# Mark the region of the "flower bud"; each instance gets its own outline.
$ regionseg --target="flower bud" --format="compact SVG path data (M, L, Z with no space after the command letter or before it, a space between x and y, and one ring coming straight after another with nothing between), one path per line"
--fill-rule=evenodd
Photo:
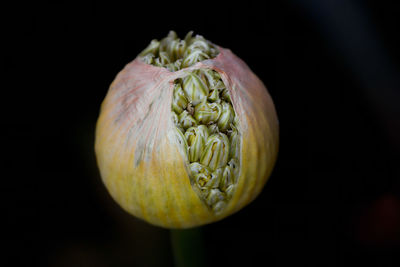
M152 40L148 47L142 51L140 55L145 57L146 56L150 54L154 56L158 51L160 44L160 42L154 39L155 40Z
M231 199L233 195L234 191L235 193L236 186L232 184L233 185L229 185L227 189L225 191L227 198L227 199Z
M223 169L224 168L218 168L211 174L211 178L206 185L207 188L219 188L220 184L220 181L222 177Z
M192 41L190 41L186 54L187 55L193 52L193 51L198 50L204 53L208 56L209 51L210 47L209 42L202 37L203 36L199 36L195 39L192 39Z
M189 128L197 125L197 121L185 110L179 116L179 122L180 124L185 130Z
M212 123L217 121L221 114L221 109L222 111L221 105L218 103L208 103L205 98L203 101L197 105L195 107L194 111L194 115L195 119L199 121L200 123L207 124Z
M222 192L218 189L211 189L207 197L206 198L206 203L211 206L214 206L217 202L226 200L225 199L225 197L224 197Z
M213 209L216 214L220 214L226 206L227 204L228 203L224 200L220 201L219 201L212 206Z
M145 62L147 64L153 64L154 62L155 55L151 53L146 54L143 58L143 62Z
M206 78L210 89L215 90L216 90L219 92L226 88L218 72L207 70L209 71L205 71L205 76Z
M231 124L232 131L231 131L229 139L230 141L231 146L230 149L230 157L233 158L237 158L239 157L240 149L240 137L237 128L233 125Z
M226 131L229 127L233 120L234 116L234 112L231 104L230 104L226 102L222 102L221 114L218 120L218 126L221 131Z
M208 96L208 100L212 102L220 102L219 93L218 89L211 89L209 94Z
M214 123L212 123L208 125L209 134L211 135L212 134L218 133L219 131L218 125Z
M173 122L176 127L183 132L184 131L179 122L179 118L177 114L174 112L172 112L172 116Z
M181 128L176 127L174 130L176 137L177 141L181 147L186 156L189 152L189 148L187 142L183 133L181 129Z
M160 42L159 51L162 52L166 52L168 51L168 47L176 40L177 40L178 36L177 35L174 31L170 31L167 36L168 37L163 38Z
M208 181L209 182L211 178L211 174L208 172L204 172L202 173L195 174L195 181L197 186L201 189L205 189L207 190L206 184L207 185Z
M202 154L200 161L200 163L208 167L213 170L222 167L227 164L228 160L229 152L229 140L226 135L222 133L218 133L213 135L208 138L205 147L205 149Z
M171 60L168 54L169 53L163 52L159 52L159 54L160 62L161 66L167 65L171 63Z
M272 100L263 84L244 62L227 49L217 46L201 36L189 32L183 40L179 39L175 32L171 31L168 36L159 41L155 40L132 62L119 73L112 84L102 105L96 128L95 153L102 180L115 201L128 212L152 224L168 228L188 228L220 220L239 210L255 199L262 189L272 171L278 151L278 121Z
M209 135L207 127L203 125L199 125L199 126L189 128L185 133L185 138L187 142L189 150L189 158L190 162L192 162L199 161L205 146L205 144Z
M194 176L195 175L199 173L206 173L207 175L211 175L211 170L207 167L197 162L192 162L189 167L192 175Z
M171 55L171 59L174 61L182 57L186 49L186 42L183 40L173 39L168 45L166 49L169 55Z
M182 63L182 67L188 67L195 64L196 63L204 60L209 58L209 56L202 51L200 50L194 50L184 58Z
M239 162L237 158L231 158L227 164L228 168L229 166L232 174L231 178L232 177L233 179L233 184L236 184L239 176L240 168Z
M233 172L231 166L225 166L222 176L222 180L221 178L220 183L219 187L220 187L222 191L226 191L227 188L231 185L232 185L233 181Z
M179 84L175 84L174 89L173 99L172 104L172 109L178 114L182 113L183 110L187 107L188 101L182 89L181 84L177 83Z
M224 99L226 101L231 102L231 99L229 93L227 89L223 89L222 92L221 96L223 100Z
M196 105L202 101L202 99L203 99L207 97L209 93L208 88L196 73L192 72L191 71L183 80L183 89L190 102L194 105Z

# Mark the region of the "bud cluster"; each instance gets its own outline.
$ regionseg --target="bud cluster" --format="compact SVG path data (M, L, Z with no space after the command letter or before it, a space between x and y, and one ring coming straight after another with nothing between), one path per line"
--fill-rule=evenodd
M238 130L238 123L229 93L218 72L210 69L199 69L188 72L186 76L175 81L172 102L172 116L177 129L179 143L184 146L188 158L191 182L195 190L209 207L217 213L221 211L232 197L238 180L240 168L240 134ZM179 40L174 32L170 32L168 36L160 41L154 40L141 54L143 60L147 63L174 71L188 67L203 60L215 57L218 51L212 44L200 36L192 37L192 32L188 33L184 40Z
M173 72L193 65L198 62L215 57L219 53L217 48L210 42L200 35L192 36L194 32L190 31L183 40L179 39L174 31L170 31L168 36L159 41L155 39L151 41L147 48L142 51L139 56L141 57L143 61L154 66L163 67Z

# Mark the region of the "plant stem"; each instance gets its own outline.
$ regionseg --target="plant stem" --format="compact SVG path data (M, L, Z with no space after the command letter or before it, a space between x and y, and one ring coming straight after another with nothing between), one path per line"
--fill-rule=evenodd
M170 232L172 247L174 258L175 266L178 267L188 267L186 266L195 267L201 267L205 266L205 256L203 244L203 240L201 228L193 228L191 229L187 229L181 230L175 229L171 229Z

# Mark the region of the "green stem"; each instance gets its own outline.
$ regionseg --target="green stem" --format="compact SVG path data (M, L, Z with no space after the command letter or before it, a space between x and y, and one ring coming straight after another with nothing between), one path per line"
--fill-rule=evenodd
M176 267L188 267L186 266L195 267L201 267L205 266L205 256L203 244L203 240L201 228L193 228L184 230L172 229L170 231L171 241L175 264Z

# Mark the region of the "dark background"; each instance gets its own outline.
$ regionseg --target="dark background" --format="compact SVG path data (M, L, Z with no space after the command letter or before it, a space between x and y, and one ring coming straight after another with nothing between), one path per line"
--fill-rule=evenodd
M95 125L101 102L116 74L155 38L160 39L173 29L182 37L190 30L232 51L244 60L265 83L275 103L280 122L280 152L273 174L259 197L244 209L224 220L202 228L208 266L399 266L400 218L400 126L399 67L400 59L400 2L378 1L317 1L287 0L253 4L247 1L235 4L221 4L213 1L190 4L145 2L139 5L58 2L26 6L19 3L3 9L2 34L4 47L1 54L3 83L1 111L2 116L3 164L1 193L3 200L2 220L5 225L2 240L5 247L4 266L174 266L168 230L154 227L123 212L110 197L100 179L93 150Z

